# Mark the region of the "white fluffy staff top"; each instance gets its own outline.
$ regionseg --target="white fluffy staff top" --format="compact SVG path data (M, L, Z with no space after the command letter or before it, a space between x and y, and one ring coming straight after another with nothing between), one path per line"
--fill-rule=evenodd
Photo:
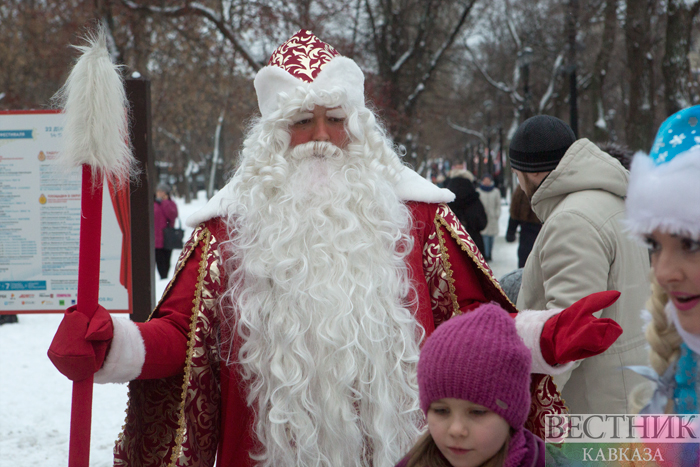
M107 47L107 31L105 24L100 24L96 34L86 36L87 46L73 46L83 53L73 68L65 84L55 96L66 115L63 132L64 146L61 156L62 162L68 167L76 167L86 164L100 171L118 184L131 179L137 172L129 141L128 126L128 117L129 107L118 65L113 64L110 59Z

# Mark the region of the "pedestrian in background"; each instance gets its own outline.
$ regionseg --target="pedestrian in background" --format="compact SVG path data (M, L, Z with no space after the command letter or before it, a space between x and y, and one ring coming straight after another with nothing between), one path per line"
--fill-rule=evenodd
M455 166L450 173L450 177L445 187L455 194L455 200L448 205L465 229L478 248L482 255L485 255L485 249L481 231L487 226L488 220L486 212L474 184L475 177L471 172L460 166Z
M519 227L520 229L518 252L518 268L523 268L528 257L532 249L538 234L542 226L540 220L532 210L529 199L519 184L517 185L512 196L510 208L510 218L505 238L507 242L511 243L516 241L516 234Z
M157 185L154 203L154 222L155 244L155 259L158 272L161 279L166 279L169 273L172 250L164 248L164 242L163 229L173 225L178 216L178 210L175 202L170 199L171 187L164 183Z
M481 203L483 204L487 217L487 224L485 229L480 232L484 243L484 254L486 261L491 261L494 241L495 237L499 234L499 219L501 211L501 197L500 192L496 187L494 182L490 174L484 174L482 178L481 183L477 189Z

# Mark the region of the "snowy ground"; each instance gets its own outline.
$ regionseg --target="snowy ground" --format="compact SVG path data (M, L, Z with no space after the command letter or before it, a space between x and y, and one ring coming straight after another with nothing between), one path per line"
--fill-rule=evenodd
M19 315L19 323L0 325L0 453L0 467L60 467L67 466L72 384L56 370L45 355L61 318L59 314ZM94 386L90 466L103 467L112 466L112 449L125 418L127 385L109 384ZM499 278L517 267L517 243L507 244L504 238L508 220L508 207L504 204L500 221L500 233L495 242L492 266L495 276ZM205 199L201 197L189 204L176 199L182 221L204 204ZM156 279L156 297L160 297L168 281ZM173 253L173 266L179 250ZM115 315L123 320L125 315Z

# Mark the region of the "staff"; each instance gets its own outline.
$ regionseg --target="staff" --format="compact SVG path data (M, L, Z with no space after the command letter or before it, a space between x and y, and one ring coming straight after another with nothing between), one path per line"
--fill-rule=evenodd
M81 210L77 304L66 312L73 317L60 325L70 327L76 331L85 333L87 339L97 342L82 353L58 364L50 348L49 356L55 364L74 368L73 383L69 455L69 467L87 467L89 463L93 375L101 365L105 350L99 343L112 334L111 320L92 319L96 313L106 314L105 310L98 305L103 181L105 177L114 181L115 187L123 186L136 171L128 139L128 105L122 79L116 66L110 59L106 45L107 31L105 25L100 25L96 34L87 38L88 46L76 46L82 53L57 97L62 105L65 118L63 137L65 144L61 155L62 163L71 168L82 166ZM95 362L94 372L86 374L77 371L87 359ZM58 339L60 329L51 346L61 345Z

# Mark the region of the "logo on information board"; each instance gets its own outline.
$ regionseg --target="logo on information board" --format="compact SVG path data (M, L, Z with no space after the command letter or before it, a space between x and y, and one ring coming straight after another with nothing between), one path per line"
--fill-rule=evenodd
M38 160L43 162L44 161L46 160L46 156L44 152L42 151L40 151L38 155Z

